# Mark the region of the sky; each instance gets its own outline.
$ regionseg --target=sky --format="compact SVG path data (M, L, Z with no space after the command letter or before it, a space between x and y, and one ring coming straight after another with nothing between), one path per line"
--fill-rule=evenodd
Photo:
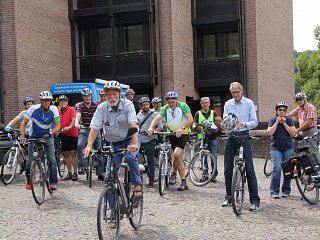
M316 26L320 24L320 0L293 0L293 21L294 43L294 50L297 50L299 52L306 50L310 50L317 49L317 42L314 38L313 32Z

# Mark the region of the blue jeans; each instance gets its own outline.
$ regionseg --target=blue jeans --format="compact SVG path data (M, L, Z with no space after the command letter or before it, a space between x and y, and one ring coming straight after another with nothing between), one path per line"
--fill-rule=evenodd
M55 156L54 146L54 142L53 138L50 138L46 140L45 148L47 155L47 159L49 164L50 176L49 180L51 184L57 184L58 180L57 175L57 164ZM27 182L30 182L30 165L33 160L33 152L32 147L33 149L33 145L31 142L28 146L28 156L29 162L27 159L26 168L26 173Z
M87 167L85 163L85 161L83 157L83 150L85 147L87 143L88 138L90 129L86 128L81 128L80 130L79 128L79 133L77 149L78 155L78 169L83 169ZM96 174L99 176L103 176L103 159L100 157L94 156L98 159L95 159L98 161L98 165L96 168ZM99 130L97 133L97 136L93 146L94 149L101 149L101 136Z
M251 139L248 137L243 140L243 145L244 149L243 156L245 160L246 168L246 173L251 204L255 203L258 204L260 203L260 198L258 194L258 187L257 180L254 168L252 156L252 152ZM230 137L226 142L224 152L224 170L226 190L226 195L231 197L231 187L233 171L234 163L234 154L240 145L239 141L234 138ZM246 134L241 132L236 135L244 135Z
M208 144L209 150L213 155L216 163L217 165L217 144L215 139L210 139L209 141L208 139ZM214 174L212 175L215 177L217 177L218 173L217 167L216 165L216 170Z
M154 180L155 167L155 163L154 159L156 143L156 139L152 139L152 140L141 144L143 147L144 148L147 159L148 166L148 170L147 175L148 173L149 182L153 182Z
M271 156L273 164L273 169L271 177L270 189L270 193L273 194L279 194L280 190L280 184L281 174L282 170L281 163L290 159L294 154L294 149L292 148L293 149L281 150L271 150ZM284 179L283 181L281 193L290 194L291 190L291 180L289 179Z
M137 157L138 153L138 151L132 153L124 155L125 159L125 163L126 162L129 164L130 170L130 179L133 185L137 185L142 184L141 179L139 167L139 162ZM123 148L126 148L133 143L131 138L120 142L112 143L111 144L112 148L115 150ZM113 160L115 164L120 164L122 161L122 157L120 154L116 154L118 155L115 155ZM107 161L107 164L106 173L107 179L110 175L110 161ZM138 141L138 149L140 148L141 142L141 138L139 138ZM115 173L118 174L119 167L115 167L117 168L114 168Z

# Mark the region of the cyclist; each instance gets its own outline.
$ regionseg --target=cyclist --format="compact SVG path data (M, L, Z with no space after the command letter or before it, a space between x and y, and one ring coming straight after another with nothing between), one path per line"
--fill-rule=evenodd
M92 119L90 127L90 132L87 145L83 152L84 156L87 158L93 147L93 143L99 133L99 129L103 128L105 138L110 142L113 149L127 148L130 154L125 155L125 161L129 164L130 170L130 178L134 186L134 201L139 202L142 197L141 178L139 168L139 163L137 157L139 146L141 141L138 137L138 133L135 133L131 138L127 139L125 138L128 130L131 127L137 127L137 120L133 104L131 101L121 98L121 86L119 82L113 80L107 82L104 87L107 94L108 101L105 102L99 105ZM122 161L120 154L114 157L114 162L118 164ZM107 165L107 177L110 173L110 166Z
M151 102L153 107L154 111L159 112L161 108L162 104L162 99L159 97L154 97Z
M9 131L8 132L12 130L12 126L16 124L19 120L23 120L26 114L28 109L34 104L34 100L33 97L29 96L26 96L24 99L23 103L25 106L26 110L21 111L13 120L11 120L5 128L5 131ZM33 121L29 121L26 127L26 137L30 136L29 135L30 129L32 122ZM21 174L25 171L25 167L26 163L20 162L19 161L20 167L20 174Z
M258 189L257 180L254 168L252 156L252 149L251 140L248 135L250 129L255 128L258 124L255 108L252 100L243 96L243 88L241 84L237 82L232 82L229 89L233 98L226 102L224 108L224 120L222 126L228 128L232 131L231 135L239 136L239 135L248 137L243 140L244 148L243 156L246 162L246 171L248 182L248 186L251 206L250 207L250 211L257 212L260 206L260 198L258 194ZM237 139L230 137L226 142L224 152L224 169L226 193L226 198L221 207L231 206L231 186L234 163L233 154L239 145ZM238 121L235 122L234 114L238 117ZM234 124L226 124L231 122L236 123L234 128Z
M290 159L294 154L294 149L293 140L291 136L295 134L295 129L293 120L290 118L286 118L285 116L288 106L284 101L281 101L275 105L276 115L270 119L267 134L271 136L270 143L270 149L272 162L274 167L272 173L270 187L271 198L279 198L280 187L281 169L282 171L281 163ZM288 197L291 191L291 180L284 177L282 187L282 197Z
M179 188L178 186L178 191L188 190L188 186L186 182L186 175L182 158L182 153L188 139L189 128L193 122L193 118L189 107L186 103L177 101L178 95L175 91L170 91L165 96L167 104L163 106L157 116L152 122L148 131L148 135L152 136L155 127L165 116L167 124L167 129L170 131L175 131L177 135L168 137L172 146L174 157L173 166L173 170L172 174L170 178L170 184L172 185L176 183L176 173L178 169L181 179L181 184Z
M106 91L105 93L104 89L101 89L99 92L100 99L100 103L107 101Z
M148 170L147 175L148 173L149 182L147 186L148 188L152 188L154 185L155 161L154 163L155 148L157 143L157 138L156 136L152 136L150 137L142 134L141 138L142 144L141 144L145 151L147 158L148 166ZM141 132L146 132L149 128L152 121L157 115L157 112L153 111L150 107L150 99L147 97L142 97L139 101L142 111L141 111L137 114L137 118L140 131ZM160 127L158 123L156 130L159 131L161 130L161 125Z
M222 119L217 115L219 114L215 111L210 109L210 99L207 97L202 97L200 100L201 110L197 111L194 117L193 128L193 129L197 129L198 124L204 124L202 123L209 121L211 127L216 121L217 125L221 125ZM198 138L203 138L207 137L208 139L208 143L210 152L212 153L216 161L214 162L217 162L217 151L216 134L205 135L203 134L198 134ZM206 181L208 178L208 170L205 170L203 174L203 179L200 181ZM218 174L218 171L216 167L216 170L212 179L213 183L217 181L216 178ZM214 125L216 129L217 129L216 125Z
M92 101L92 90L88 88L84 88L81 93L83 101L76 105L76 113L75 128L79 129L78 143L77 147L78 157L78 174L84 174L85 164L83 157L83 150L86 145L89 133L89 129L92 118L97 108L98 103ZM96 170L97 175L99 180L104 180L103 171L103 164L102 159L98 157L97 159L98 163ZM101 149L101 137L100 133L98 133L94 145L95 149Z
M294 109L288 114L287 113L286 117L298 117L299 122L299 126L296 130L296 134L298 134L302 136L303 137L310 137L314 135L317 131L317 109L311 104L307 102L307 95L304 93L300 92L295 95L295 100L298 104L298 107ZM309 140L310 145L310 149L309 149L311 153L318 153L317 142L313 139Z
M40 100L40 104L32 105L28 110L22 122L20 129L21 136L21 140L22 144L26 144L26 128L29 121L32 121L32 125L29 134L30 138L41 138L45 136L45 135L49 135L49 137L46 141L46 149L50 172L50 177L49 179L51 186L50 185L51 190L57 190L57 181L58 183L57 174L57 163L55 157L54 146L54 142L51 136L56 133L60 130L60 119L57 107L51 104L53 97L50 92L46 91L42 91L39 96ZM33 155L31 149L29 149L29 153L28 160L26 166L26 178L27 182L25 186L27 190L31 190L30 177L30 165L33 160ZM55 126L51 129L52 124ZM33 146L30 144L29 148Z
M132 89L127 89L126 92L126 98L131 101L133 102L136 113L137 114L140 110L140 106L137 100L134 99L135 95L135 91Z
M68 97L65 95L61 95L58 99L60 108L58 109L60 117L61 130L59 134L60 140L61 138L62 147L68 170L68 173L64 180L71 180L75 181L78 180L78 172L77 174L78 169L77 154L78 132L76 128L74 128L76 113L75 108L68 106ZM73 168L73 174L71 173Z

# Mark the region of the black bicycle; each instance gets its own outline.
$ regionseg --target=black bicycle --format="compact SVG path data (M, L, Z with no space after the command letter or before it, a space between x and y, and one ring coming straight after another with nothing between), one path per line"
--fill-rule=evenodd
M269 152L265 160L264 167L264 174L267 178L268 177L272 174L273 169L273 165L271 157L271 153Z
M30 167L30 181L32 189L32 194L35 201L38 205L42 205L44 201L45 195L45 189L46 185L49 193L52 194L52 190L50 188L50 183L49 179L50 175L49 166L47 155L45 147L47 139L45 138L36 138L32 139L28 139L29 150L33 156L33 160Z
M67 171L66 161L64 157L62 145L60 136L58 135L60 134L55 134L54 137L54 141L55 157L56 159L59 176L62 178L64 177Z
M129 165L124 162L117 164L113 161L115 156L120 154L123 158L128 153L127 149L113 149L109 146L104 146L102 150L93 150L91 155L97 155L106 157L110 164L110 174L105 181L105 187L102 191L99 198L97 212L97 227L99 239L118 239L120 231L120 222L124 217L129 218L130 223L133 228L138 229L141 224L143 212L143 201L142 197L138 198L134 196L134 192L130 178L130 172ZM129 130L127 136L128 138L134 134L137 130ZM139 166L141 178L144 166L140 164ZM115 170L119 168L119 173L117 174Z

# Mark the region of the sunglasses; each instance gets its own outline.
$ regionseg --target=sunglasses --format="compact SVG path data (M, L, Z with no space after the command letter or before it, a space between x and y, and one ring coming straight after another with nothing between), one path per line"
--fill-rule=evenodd
M303 98L299 98L295 100L297 101L295 102L299 101L303 101Z
M278 111L283 111L284 112L288 110L280 108L279 108Z

